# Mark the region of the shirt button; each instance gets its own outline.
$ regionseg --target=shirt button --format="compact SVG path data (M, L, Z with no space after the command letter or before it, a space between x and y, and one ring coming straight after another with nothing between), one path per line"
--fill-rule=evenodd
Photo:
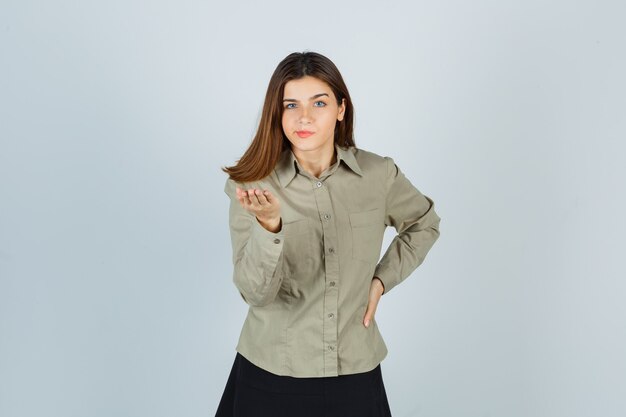
M333 318L334 316L334 314L333 313L329 313L328 316L329 318Z
M316 184L316 185L318 188L322 186L322 182L318 181Z
M330 253L334 253L334 251L335 251L333 247L331 247L328 249Z
M276 244L280 243L280 239L276 238L273 242Z
M334 346L330 345L328 346L329 350L334 351L335 347L334 349Z
M334 286L335 286L335 281L331 281L329 284L331 287Z
M329 219L331 216L328 214L324 214L324 219Z

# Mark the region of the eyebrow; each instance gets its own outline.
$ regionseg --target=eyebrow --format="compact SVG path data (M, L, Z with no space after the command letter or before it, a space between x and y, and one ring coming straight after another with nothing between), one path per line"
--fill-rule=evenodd
M314 99L322 96L326 96L328 97L330 96L326 93L319 93L311 97L310 98L310 99ZM287 101L292 102L297 102L298 100L290 98L285 98L287 99L283 99L283 102Z

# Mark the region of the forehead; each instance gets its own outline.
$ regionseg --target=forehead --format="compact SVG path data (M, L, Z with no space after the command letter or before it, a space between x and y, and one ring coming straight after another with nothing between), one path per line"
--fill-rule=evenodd
M327 93L332 98L334 95L329 85L325 82L317 78L310 76L306 76L301 78L289 81L285 84L284 91L284 98L293 98L307 100L312 96L319 93Z

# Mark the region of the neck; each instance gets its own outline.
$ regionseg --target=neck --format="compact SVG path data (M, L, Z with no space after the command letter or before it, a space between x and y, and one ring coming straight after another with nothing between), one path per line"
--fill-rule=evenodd
M317 178L327 169L337 161L337 157L334 145L330 151L331 152L325 151L313 153L313 152L298 153L294 152L294 154L300 166L306 171Z

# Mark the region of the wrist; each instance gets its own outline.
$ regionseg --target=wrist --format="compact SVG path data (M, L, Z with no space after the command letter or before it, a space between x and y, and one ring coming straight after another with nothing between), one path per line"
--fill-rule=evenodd
M281 229L282 223L282 219L283 218L279 217L276 219L262 220L257 217L256 218L260 225L270 232L275 233L279 232Z
M385 290L384 284L380 278L376 276L374 276L373 279L374 279L378 282L377 283L381 289L381 295L384 294Z

